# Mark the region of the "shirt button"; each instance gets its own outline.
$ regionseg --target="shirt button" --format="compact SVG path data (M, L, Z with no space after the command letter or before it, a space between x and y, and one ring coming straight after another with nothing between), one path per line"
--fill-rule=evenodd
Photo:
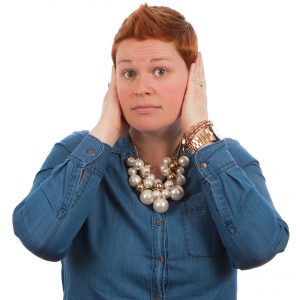
M165 222L161 219L157 219L156 221L156 225L159 226L163 224Z
M208 167L208 163L204 162L200 164L200 169L206 169Z
M158 263L161 264L161 265L165 263L165 259L163 257L159 257L158 259Z
M95 151L92 149L87 149L86 152L87 155L91 157L95 156Z
M156 296L155 300L161 300L161 296L160 295L156 295Z

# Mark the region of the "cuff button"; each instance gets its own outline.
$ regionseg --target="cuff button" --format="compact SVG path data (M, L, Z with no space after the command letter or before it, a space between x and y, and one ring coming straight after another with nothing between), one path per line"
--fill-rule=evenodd
M92 149L87 149L86 152L87 155L91 157L95 156L95 151Z
M206 169L208 167L208 163L204 162L202 163L200 163L200 169Z

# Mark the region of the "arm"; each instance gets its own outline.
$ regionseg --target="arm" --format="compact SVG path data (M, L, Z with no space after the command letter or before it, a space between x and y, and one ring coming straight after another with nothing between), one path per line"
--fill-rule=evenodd
M107 163L111 152L111 148L120 137L128 132L128 125L122 117L119 101L117 96L115 80L115 68L112 66L111 82L104 98L101 116L95 127L87 134L73 134L61 142L56 144L36 177L32 188L28 196L16 207L13 216L14 231L28 249L40 257L49 260L56 261L61 259L65 256L73 241L87 217L94 198L95 193L105 172Z
M207 193L208 203L212 217L216 225L222 241L226 249L227 254L235 268L243 269L247 269L259 266L270 260L278 253L283 251L287 244L289 236L288 226L282 219L276 211L273 205L265 183L265 181L258 163L246 150L242 148L238 142L230 139L225 139L197 151L193 157L197 166L200 175L208 185Z
M44 259L55 261L62 259L70 248L73 240L87 217L91 206L94 200L93 194L98 187L106 168L108 158L111 152L111 148L86 132L84 135L79 133L74 133L61 142L56 144L44 163L41 169L36 176L31 190L27 197L15 208L13 215L13 223L15 234L20 238L22 242L31 252Z

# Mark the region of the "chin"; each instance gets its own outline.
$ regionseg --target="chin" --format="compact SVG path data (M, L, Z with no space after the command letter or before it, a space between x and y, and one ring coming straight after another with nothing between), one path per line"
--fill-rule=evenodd
M177 124L176 119L175 121L169 122L160 123L158 122L150 122L144 123L146 122L140 123L135 122L129 123L132 128L137 131L147 133L153 133L158 132L165 129L172 127L172 126Z
M130 126L135 130L140 132L149 133L153 132L153 133L158 131L162 129L163 129L163 127L157 126L148 126L150 125L145 126L141 126L133 124Z

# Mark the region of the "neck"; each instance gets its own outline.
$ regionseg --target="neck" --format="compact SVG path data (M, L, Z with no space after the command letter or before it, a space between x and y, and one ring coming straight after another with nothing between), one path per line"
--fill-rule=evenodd
M158 175L159 171L159 167L164 157L173 157L177 155L176 151L182 137L182 133L180 124L179 120L172 125L166 128L153 132L142 132L137 130L133 128L130 128L129 132L132 140L136 146L140 157L146 162L151 163L153 170L154 174Z

